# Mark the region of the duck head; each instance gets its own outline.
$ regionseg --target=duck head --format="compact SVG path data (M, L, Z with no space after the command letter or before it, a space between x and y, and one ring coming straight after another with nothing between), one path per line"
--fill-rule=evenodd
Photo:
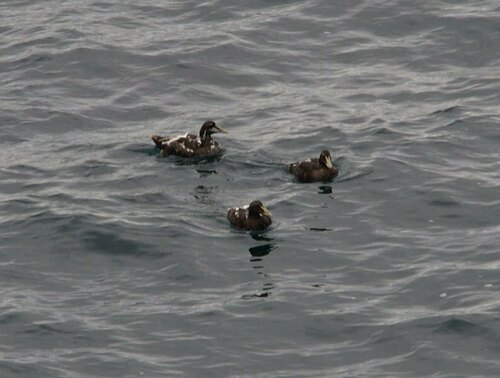
M263 215L269 217L273 214L263 205L261 201L254 201L252 202L251 202L248 209L249 213L249 216L261 216Z
M218 127L214 121L209 120L205 122L204 123L201 128L199 134L200 139L203 140L207 138L210 138L211 135L217 133L227 133L227 131L220 127Z
M330 169L334 167L333 166L330 153L328 150L323 150L320 155L319 159L319 163L324 166L325 166Z

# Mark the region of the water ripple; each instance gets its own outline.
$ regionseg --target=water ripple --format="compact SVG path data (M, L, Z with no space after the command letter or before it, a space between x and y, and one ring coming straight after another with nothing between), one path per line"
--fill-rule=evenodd
M225 0L129 3L113 1L49 2L2 2L0 34L0 223L1 339L0 376L160 377L167 376L390 376L405 377L498 375L498 302L499 188L498 38L500 10L495 1L422 3L395 0L373 2L320 0L231 3ZM216 158L188 160L160 157L147 136L153 132L172 134L197 131L204 120L211 118L230 132L216 138L225 152ZM298 184L285 169L290 162L318 156L323 148L329 148L341 173L330 183ZM273 211L273 227L264 233L235 232L224 217L228 207L245 205L257 198Z

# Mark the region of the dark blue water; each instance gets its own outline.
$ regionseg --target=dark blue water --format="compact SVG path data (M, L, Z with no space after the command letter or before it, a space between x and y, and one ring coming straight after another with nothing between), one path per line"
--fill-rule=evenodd
M0 1L0 377L498 377L500 373L500 187L500 4L496 1L265 1L44 1ZM230 132L216 137L226 153L218 160L191 162L159 157L147 135L195 132L208 117ZM298 184L285 172L286 162L318 156L324 147L330 149L341 173L333 183ZM273 229L256 236L232 230L224 217L227 207L245 205L258 198L273 211Z

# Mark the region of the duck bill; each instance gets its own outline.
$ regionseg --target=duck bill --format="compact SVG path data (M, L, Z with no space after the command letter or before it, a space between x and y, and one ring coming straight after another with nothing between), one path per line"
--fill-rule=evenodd
M329 156L326 160L326 166L330 169L334 168L333 167L333 165L330 157Z
M273 215L272 214L265 206L262 206L261 208L264 215L269 216L269 217Z
M216 125L216 130L221 133L228 133L226 130L221 127L217 126Z

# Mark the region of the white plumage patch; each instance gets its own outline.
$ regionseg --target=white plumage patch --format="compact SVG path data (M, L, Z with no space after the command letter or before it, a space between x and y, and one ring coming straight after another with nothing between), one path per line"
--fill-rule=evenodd
M187 137L189 133L185 133L187 134L177 136L165 142L166 144L171 145L169 144L174 143L178 141L183 138L186 138Z
M244 206L242 207L237 207L235 210L235 214L238 218L240 214L240 211L245 211L248 207L249 206ZM246 213L245 216L245 218L248 218L248 213Z

